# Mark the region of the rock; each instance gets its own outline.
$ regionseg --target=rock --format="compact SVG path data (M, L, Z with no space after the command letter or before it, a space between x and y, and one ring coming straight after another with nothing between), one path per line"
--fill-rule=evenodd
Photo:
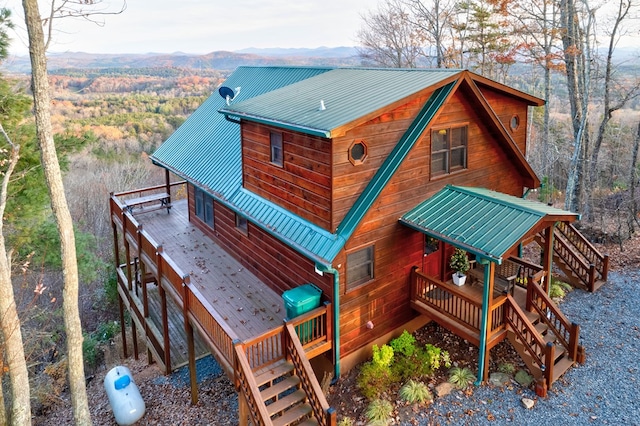
M452 391L455 387L452 383L446 382L444 382L435 387L435 395L438 397L442 397L447 395L452 392Z
M508 374L500 372L495 372L490 375L489 379L489 383L494 386L501 387L505 385L510 382L510 377Z
M527 398L522 398L521 401L522 405L527 409L531 409L534 407L535 403L535 401L531 399Z

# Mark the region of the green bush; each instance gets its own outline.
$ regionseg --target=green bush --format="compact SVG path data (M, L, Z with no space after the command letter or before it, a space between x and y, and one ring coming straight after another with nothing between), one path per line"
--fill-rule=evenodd
M95 367L100 359L100 355L99 344L98 340L91 335L84 333L83 336L83 358L86 365L90 367Z
M550 287L549 292L549 296L552 298L563 298L567 295L565 294L573 289L570 284L560 281L556 279L552 278Z
M368 420L371 425L388 425L392 417L393 411L393 405L389 401L382 399L376 399L371 402L367 408L366 412L366 416Z
M383 345L379 348L377 345L373 345L373 349L372 360L373 364L380 367L389 367L393 361L394 355L393 348L387 345Z
M515 378L516 382L525 387L529 387L533 382L534 378L524 370L520 370L516 373Z
M473 372L469 369L465 367L463 368L459 367L455 367L450 370L449 375L449 382L453 384L458 388L464 390L468 388L475 380L475 376Z
M390 346L393 348L394 354L399 354L403 355L407 357L411 357L416 351L415 338L413 335L406 330L404 330L402 334L398 337L394 339L390 342Z
M337 424L339 425L337 426L354 426L354 422L351 418L347 417L343 417Z
M433 397L427 386L421 382L417 382L413 380L410 380L401 388L399 393L401 398L411 403L425 403L433 401Z
M503 363L499 364L498 369L499 372L511 375L515 372L515 368L513 364L506 362L507 363Z

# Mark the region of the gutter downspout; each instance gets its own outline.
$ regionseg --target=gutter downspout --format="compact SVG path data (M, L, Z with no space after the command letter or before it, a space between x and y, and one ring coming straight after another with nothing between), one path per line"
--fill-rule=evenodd
M485 355L487 343L487 332L486 334L489 311L489 288L488 284L490 279L490 272L489 262L485 259L481 259L480 263L484 264L484 280L483 291L482 314L481 324L480 328L479 351L478 368L477 379L474 384L478 386L482 383L485 363Z
M334 352L334 375L333 384L337 381L340 376L340 334L339 297L339 271L329 265L316 263L316 269L324 273L324 272L332 274L334 283L333 293L333 308L334 336L333 340Z

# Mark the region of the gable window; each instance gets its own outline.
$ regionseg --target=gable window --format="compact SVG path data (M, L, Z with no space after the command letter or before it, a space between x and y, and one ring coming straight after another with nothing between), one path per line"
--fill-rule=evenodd
M283 146L282 133L274 132L270 132L270 159L271 163L281 167L283 166Z
M208 225L213 228L214 226L214 215L213 198L200 189L195 187L194 191L195 201L195 213L198 218Z
M450 173L467 168L467 125L462 126L438 129L431 132L431 176L437 176Z
M353 142L348 151L349 155L349 161L354 165L358 165L363 163L367 156L367 146L364 140L358 140Z
M374 250L373 245L360 250L347 254L347 267L346 286L348 291L365 283L373 279L374 277Z
M246 235L248 235L248 222L246 218L237 214L235 216L236 229L237 229L241 232Z

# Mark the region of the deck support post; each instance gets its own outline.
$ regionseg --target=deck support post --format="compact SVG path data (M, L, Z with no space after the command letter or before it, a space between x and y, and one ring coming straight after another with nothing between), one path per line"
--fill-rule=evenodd
M135 321L133 319L133 315L132 317L131 326L132 332L132 336L134 352L134 359L138 361L139 355L138 341L137 334L137 330ZM151 358L148 358L148 362L150 365L151 361Z
M248 426L249 415L248 404L246 400L244 395L240 392L238 392L238 414L239 426Z
M167 202L170 207L171 203L171 190L170 173L168 169L165 169L165 179L166 193L169 195L168 200ZM167 209L168 211L170 210L168 209Z
M191 401L192 405L197 404L199 397L198 392L195 353L194 330L188 316L189 308L188 285L190 281L189 274L183 277L182 287L183 289L182 301L183 299L183 315L185 331L187 340L188 358L189 371L191 395Z
M126 328L124 312L124 305L119 290L118 293L119 315L120 320L121 330L121 334L123 349L123 357L126 359L128 356L128 352L126 334ZM118 279L116 285L120 286L119 285L119 281Z

